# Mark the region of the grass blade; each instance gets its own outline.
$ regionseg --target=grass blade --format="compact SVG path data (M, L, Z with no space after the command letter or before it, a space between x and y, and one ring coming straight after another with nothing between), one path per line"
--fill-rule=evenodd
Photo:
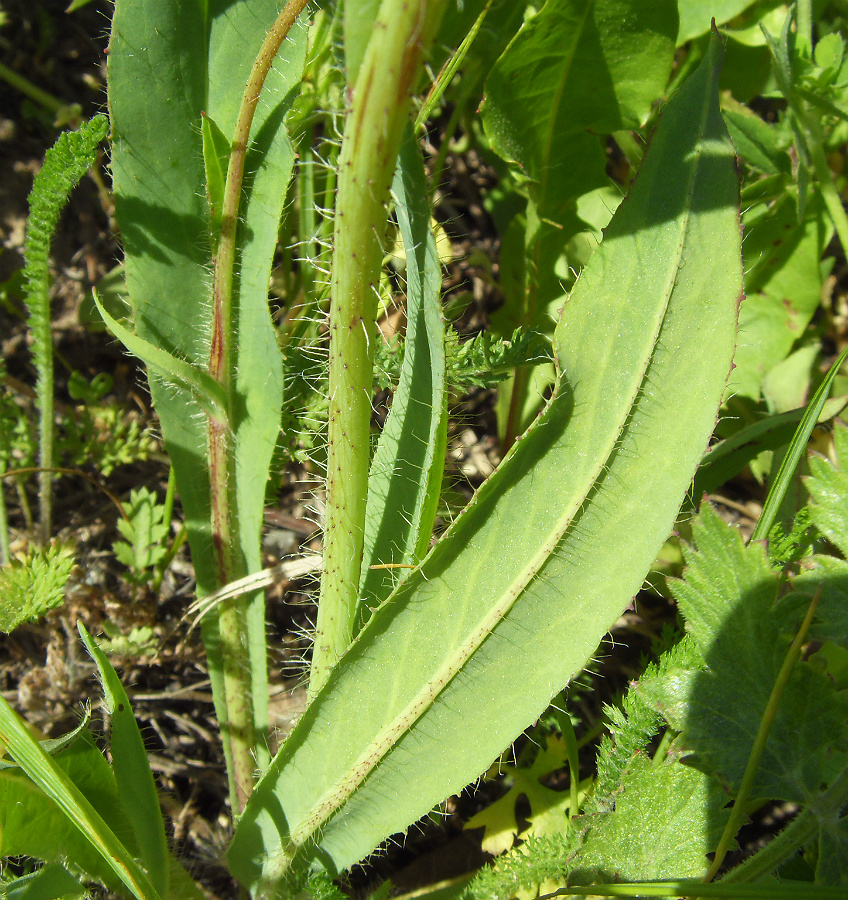
M0 738L20 767L41 790L56 803L132 895L140 900L159 900L160 896L147 876L117 837L66 774L34 739L6 701L0 696Z
M128 697L114 669L105 654L97 645L82 623L78 623L78 630L87 650L97 665L104 694L104 703L111 720L110 746L112 763L122 801L134 830L142 860L158 893L163 897L167 895L169 870L168 849L163 819L156 789L146 750Z
M767 538L785 496L791 484L794 474L820 416L829 395L833 383L848 355L848 346L846 346L831 366L824 380L815 393L803 416L768 494L762 512L751 536L751 541L760 540Z

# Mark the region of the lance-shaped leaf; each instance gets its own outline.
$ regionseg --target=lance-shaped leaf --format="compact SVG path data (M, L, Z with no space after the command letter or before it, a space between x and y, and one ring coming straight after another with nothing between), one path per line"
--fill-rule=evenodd
M301 861L333 871L346 868L473 779L545 709L553 695L585 664L612 623L631 600L669 531L711 433L731 362L742 281L737 179L732 150L717 106L721 45L716 35L704 62L669 103L638 177L574 289L555 335L561 376L556 396L428 557L374 615L332 673L256 789L239 824L230 854L231 869L244 884L255 886Z
M210 272L212 264L210 233L216 211L207 207L207 190L214 201L220 185L207 184L203 150L202 113L230 140L253 61L278 13L276 0L196 3L154 0L144 4L144 16L130 0L117 0L109 56L109 90L116 211L124 243L127 283L138 336L197 371L210 369L212 311ZM226 577L233 579L261 568L259 537L269 465L279 430L282 401L282 363L268 308L268 287L279 222L294 156L283 124L305 59L306 31L299 23L292 30L265 83L251 129L239 226L233 303L234 313L227 419L233 434L229 498L233 538L240 548ZM209 398L153 373L151 388L184 510L199 594L220 587L210 528L211 507L207 457L208 425L197 397ZM267 731L264 601L258 594L247 603L248 643L256 731ZM229 718L222 702L221 661L214 619L203 623L219 720L225 725ZM213 161L220 139L207 142L207 160Z
M402 369L391 409L370 467L360 598L373 607L386 598L397 581L397 571L369 567L373 565L411 565L419 562L425 554L433 528L444 469L447 428L444 329L439 301L441 273L435 241L431 231L426 178L420 152L410 126L402 144L393 186L398 220L406 251L407 301L407 326Z

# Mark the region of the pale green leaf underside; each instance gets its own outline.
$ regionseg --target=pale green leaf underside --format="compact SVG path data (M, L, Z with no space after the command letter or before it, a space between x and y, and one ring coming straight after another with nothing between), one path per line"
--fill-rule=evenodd
M265 856L269 872L298 857L333 871L355 863L387 836L404 828L446 796L472 781L545 707L551 698L586 662L602 636L634 595L671 525L712 430L731 361L742 273L735 162L716 103L721 44L714 38L708 58L669 104L639 176L574 290L557 331L556 347L563 378L555 398L427 559L376 614L340 662L259 784L239 825L230 856L232 870L247 886L259 883Z

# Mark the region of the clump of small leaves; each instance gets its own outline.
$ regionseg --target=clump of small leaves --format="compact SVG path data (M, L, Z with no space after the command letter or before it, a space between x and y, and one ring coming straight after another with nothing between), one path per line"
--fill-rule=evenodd
M125 577L134 585L142 585L150 582L154 570L166 557L168 552L167 543L169 524L165 505L159 503L156 495L145 487L132 491L129 504L125 504L126 519L118 519L118 529L125 540L115 542L113 549L119 562L126 566L128 570Z
M13 559L10 564L0 569L0 631L9 633L23 623L36 620L51 610L61 605L65 598L65 588L75 563L72 549L66 545L55 543L45 547L35 547Z
M103 372L89 382L79 372L72 372L69 383L69 393L78 404L75 415L65 417L61 448L69 465L76 466L95 464L102 477L109 477L118 466L146 460L156 449L156 441L150 432L121 406L102 400L112 387L112 378Z

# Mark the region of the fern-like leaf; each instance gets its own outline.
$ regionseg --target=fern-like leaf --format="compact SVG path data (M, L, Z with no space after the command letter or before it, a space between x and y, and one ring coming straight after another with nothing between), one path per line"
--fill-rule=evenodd
M62 603L65 596L65 587L74 565L73 553L67 546L53 545L45 548L39 548L19 557L0 569L0 632L8 633L25 622L35 620Z
M109 120L101 114L82 125L78 131L62 133L46 155L44 165L35 178L29 201L30 208L25 239L25 264L26 301L29 312L29 324L33 340L33 353L37 373L37 402L40 418L40 465L45 471L53 465L53 356L50 323L49 284L48 268L50 247L60 214L66 203L71 191L95 161L97 148L106 135ZM50 533L52 498L52 472L42 471L40 482L40 498L41 508L40 531L42 542L46 541Z

